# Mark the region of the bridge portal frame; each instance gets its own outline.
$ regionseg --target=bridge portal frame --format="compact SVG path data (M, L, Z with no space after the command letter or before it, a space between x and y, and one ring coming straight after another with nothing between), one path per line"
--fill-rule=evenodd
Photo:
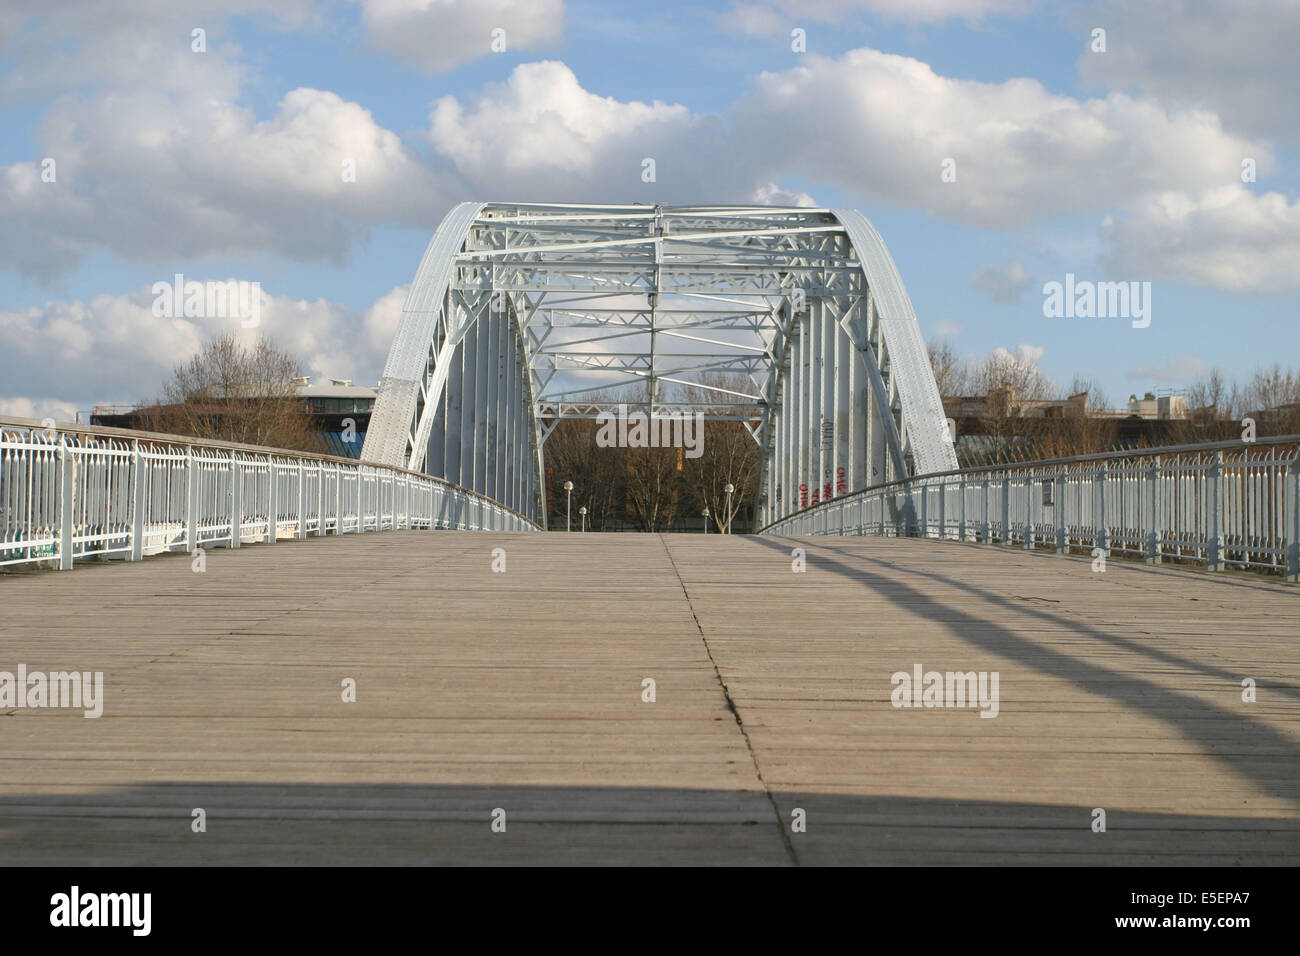
M883 239L860 212L796 207L474 203L458 204L434 233L411 286L385 369L362 457L437 475L545 522L544 443L558 421L635 406L652 416L699 413L707 420L743 420L762 451L755 503L760 523L769 523L815 502L899 478L957 467L951 439L912 305ZM610 390L634 382L638 399L611 398Z

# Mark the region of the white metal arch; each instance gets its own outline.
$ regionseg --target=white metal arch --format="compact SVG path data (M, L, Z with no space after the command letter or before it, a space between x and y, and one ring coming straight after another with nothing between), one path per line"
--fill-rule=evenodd
M743 419L763 450L757 502L762 524L818 501L902 477L957 468L943 410L910 300L883 239L859 211L788 207L462 203L446 215L425 252L404 307L362 453L365 459L425 471L473 489L542 522L545 495L542 448L556 421L565 417L593 417L620 401L614 390L635 383L639 402L649 414L700 413L707 419Z

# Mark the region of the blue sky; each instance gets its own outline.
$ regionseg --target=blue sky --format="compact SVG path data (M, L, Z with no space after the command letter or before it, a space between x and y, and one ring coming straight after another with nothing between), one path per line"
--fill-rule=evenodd
M461 0L74 0L58 5L15 0L0 15L0 264L0 412L67 417L98 402L146 400L212 328L150 315L149 285L172 277L257 280L270 298L267 328L315 373L376 382L403 291L440 216L460 199L748 202L762 189L789 201L862 208L887 239L926 333L977 359L1000 347L1033 357L1062 388L1077 374L1099 380L1114 405L1145 389L1185 386L1215 365L1240 378L1259 365L1300 358L1300 212L1296 178L1299 8L1287 0L1228 2L1040 3L1029 0L769 0L713 3ZM1045 319L1042 286L1069 273L1084 279L1150 281L1152 323L1142 330L1121 319ZM359 156L359 183L339 182L338 157ZM657 158L658 182L639 181L641 156ZM939 160L956 158L957 182L940 182ZM1257 160L1257 181L1241 182L1241 159ZM491 30L505 29L507 51L490 52ZM1107 51L1090 51L1094 27L1106 29ZM207 52L191 50L193 27L206 29ZM56 182L40 181L44 158L57 161ZM806 53L790 49L793 28L806 30Z

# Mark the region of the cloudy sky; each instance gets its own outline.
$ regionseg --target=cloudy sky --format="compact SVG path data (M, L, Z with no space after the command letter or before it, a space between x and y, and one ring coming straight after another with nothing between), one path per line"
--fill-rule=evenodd
M1115 404L1133 392L1186 385L1212 365L1241 376L1263 363L1300 361L1300 68L1300 4L1293 0L1162 0L1049 3L1026 0L651 0L3 0L0 24L0 413L67 418L98 403L145 400L222 320L155 318L151 285L172 279L258 281L266 298L261 327L316 374L377 382L406 287L438 220L456 201L793 202L864 209L890 244L928 338L948 338L962 354L1019 348L1065 386L1076 372L1099 379ZM1151 325L1138 329L1126 320L1044 318L1044 282L1079 279L1151 282ZM657 182L641 181L643 158L655 158ZM1093 51L1095 30L1105 30L1105 52Z

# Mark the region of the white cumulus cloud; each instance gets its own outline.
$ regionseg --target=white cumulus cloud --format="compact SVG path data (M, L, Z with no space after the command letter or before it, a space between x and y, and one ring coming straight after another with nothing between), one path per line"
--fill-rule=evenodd
M353 379L357 384L377 383L406 290L403 286L388 292L360 313L338 302L275 296L261 289L258 325L246 329L241 317L155 315L153 288L145 287L122 294L96 296L88 300L50 301L36 307L0 313L0 339L7 347L0 351L0 377L8 397L0 398L0 409L10 414L25 414L24 410L87 408L98 402L133 402L152 400L175 367L197 352L209 336L231 332L248 344L262 336L300 361L306 375Z
M1132 214L1105 219L1101 232L1109 244L1106 256L1110 264L1142 277L1176 279L1193 285L1239 292L1267 292L1300 289L1300 201L1292 201L1278 193L1257 194L1241 184L1223 186L1194 194L1170 191L1160 194L1141 204Z
M563 0L362 0L362 20L373 46L424 71L432 73L448 71L493 52L493 42L504 45L502 52L544 49L555 45L563 38L565 11Z
M986 293L997 303L1015 303L1029 286L1031 278L1023 263L1016 258L1002 262L988 264L976 270L973 277L973 284Z
M991 83L945 77L920 60L861 48L834 59L809 55L801 66L778 73L764 73L733 112L739 147L759 152L768 179L797 171L803 178L849 189L868 198L925 208L941 216L981 226L1015 226L1074 211L1105 208L1155 190L1207 188L1238 176L1242 155L1256 156L1263 168L1275 165L1269 147L1225 133L1214 113L1192 110L1172 114L1155 100L1116 93L1101 99L1083 100L1050 92L1037 80L1021 78ZM944 161L953 160L956 181L943 181Z

